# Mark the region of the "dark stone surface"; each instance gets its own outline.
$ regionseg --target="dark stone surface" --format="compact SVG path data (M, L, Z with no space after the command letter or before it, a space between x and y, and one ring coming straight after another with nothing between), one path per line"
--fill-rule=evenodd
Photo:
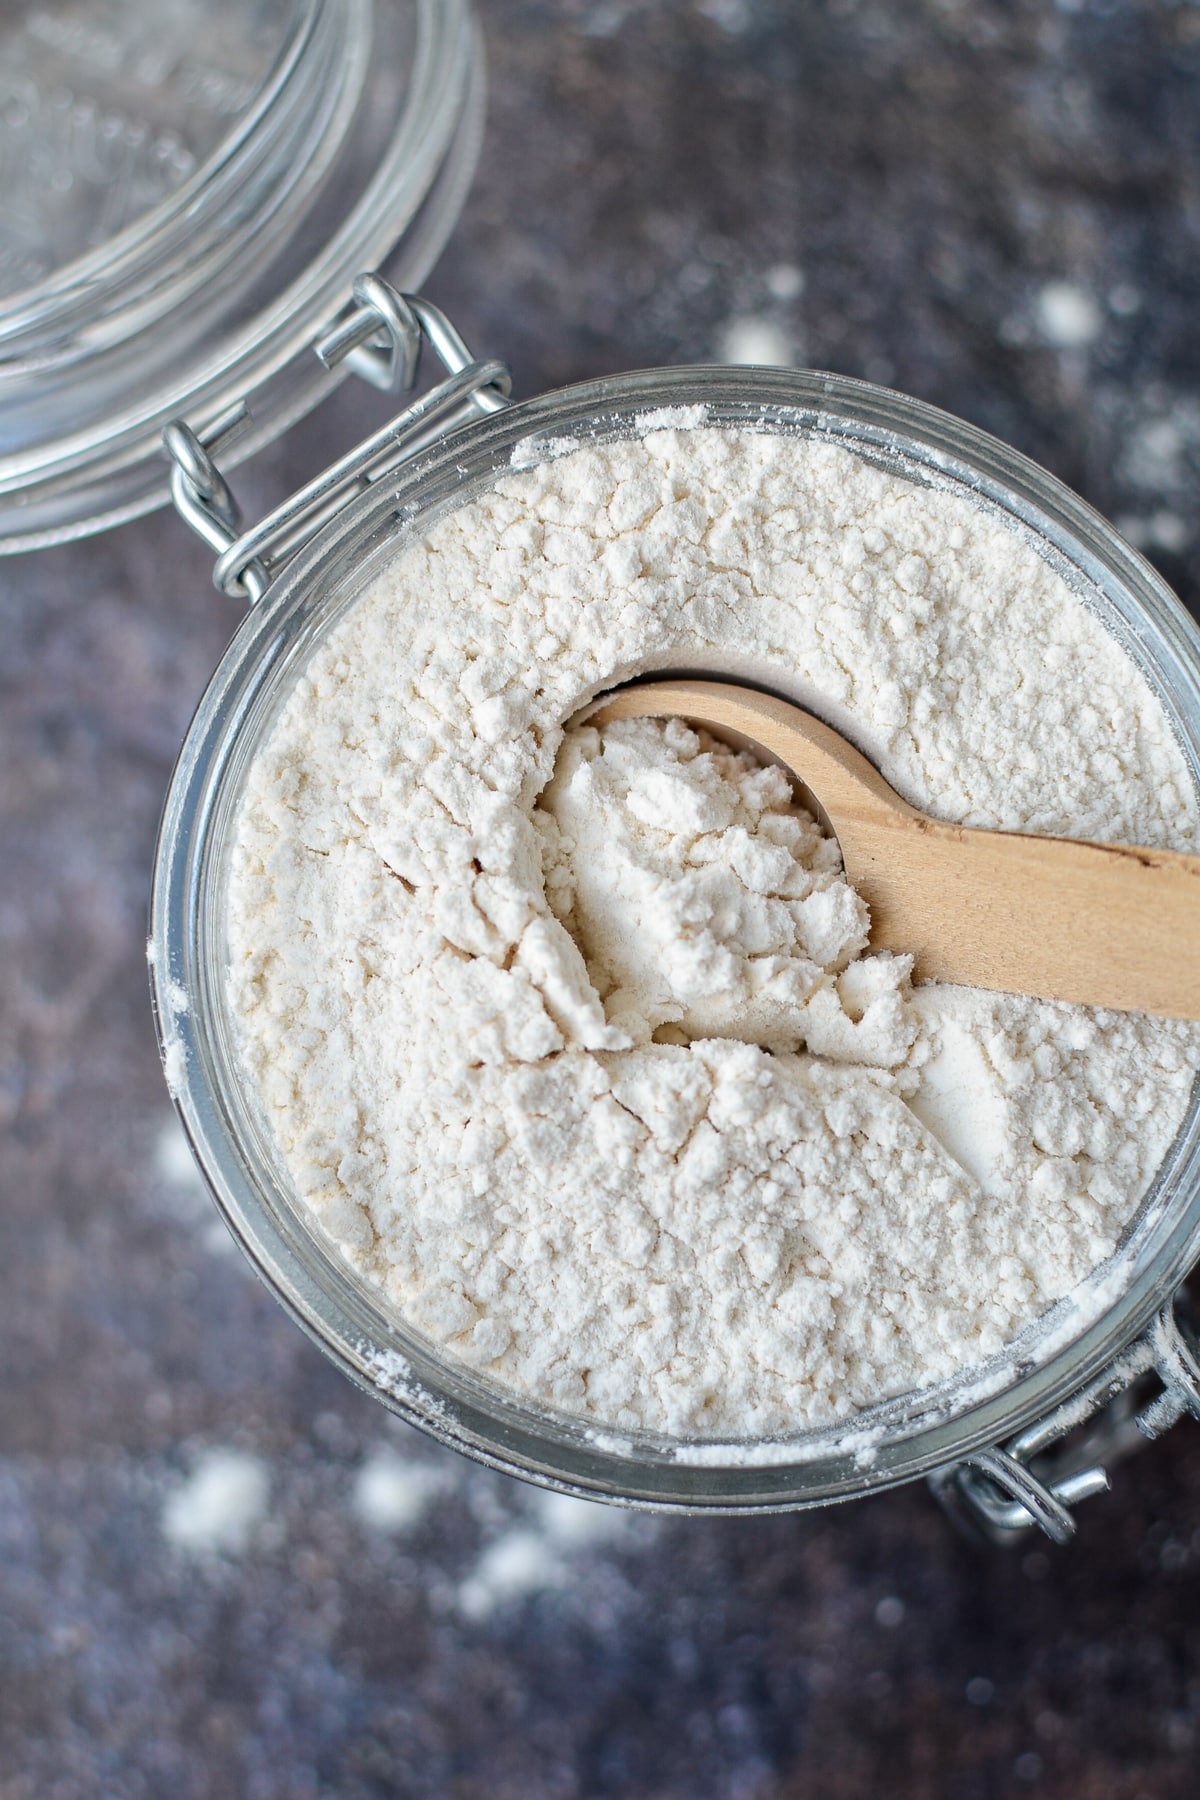
M353 1392L278 1311L225 1242L183 1160L157 1064L141 952L156 815L178 741L235 616L209 589L207 554L163 515L91 543L0 565L0 1788L2 1800L270 1800L627 1795L732 1800L1035 1793L1079 1800L1183 1800L1195 1793L1200 1706L1200 1431L1183 1424L1084 1509L1077 1545L981 1555L961 1545L919 1488L822 1514L734 1521L628 1519L587 1540L522 1487L442 1452ZM1200 10L1174 4L728 0L671 4L490 0L491 125L478 183L431 289L476 346L511 358L520 393L622 367L711 358L740 318L772 326L797 359L890 382L988 426L1052 468L1137 535L1190 602L1200 589L1200 338L1195 327L1200 229ZM180 1541L180 1500L207 1455L239 1450L270 1489L240 1546L204 1551ZM366 1522L361 1473L381 1447L443 1482L434 1505L403 1531ZM350 433L364 403L348 389L275 454L267 486L312 470L329 438ZM1091 296L1096 334L1085 346L1047 343L1045 285L1061 280ZM535 1559L488 1611L486 1578L514 1536Z

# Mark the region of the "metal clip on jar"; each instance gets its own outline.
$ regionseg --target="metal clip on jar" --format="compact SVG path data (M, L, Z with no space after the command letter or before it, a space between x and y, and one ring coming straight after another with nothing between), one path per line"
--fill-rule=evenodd
M331 290L349 291L348 250L371 265L415 208L433 204L434 224L404 241L401 280L421 279L447 229L477 138L475 37L459 0L379 0L374 25L414 32L407 109L349 227L240 335L219 337L171 383L164 377L105 431L53 437L34 454L0 439L0 543L16 548L71 535L129 515L159 498L147 445L163 431L176 507L217 553L215 585L252 604L204 695L179 757L164 811L154 873L149 965L166 1075L200 1165L235 1238L288 1312L353 1380L411 1422L486 1464L580 1495L655 1509L788 1510L866 1494L923 1475L951 1513L997 1542L1038 1526L1059 1543L1074 1533L1073 1506L1108 1486L1106 1466L1189 1411L1200 1418L1200 1339L1181 1285L1200 1255L1200 1098L1194 1093L1185 1122L1132 1226L1111 1260L992 1361L935 1388L883 1402L845 1426L803 1433L761 1456L708 1444L694 1461L685 1445L649 1436L621 1440L522 1400L444 1357L380 1305L298 1207L239 1068L225 987L224 902L232 822L249 765L313 649L405 539L485 489L520 444L526 456L546 437L608 438L631 434L647 411L702 404L712 424L814 434L917 482L934 478L1007 516L1082 593L1151 682L1200 788L1200 633L1159 577L1100 517L1049 475L985 434L927 406L864 382L800 371L686 368L610 377L511 405L505 365L475 358L439 310L373 275L360 275L340 312ZM404 392L413 389L424 344L445 371L428 391L255 526L245 527L225 471L231 454L256 450L317 397L324 369ZM291 47L261 93L260 114L313 35L341 28L361 50L369 0L296 5ZM88 368L94 347L87 331L52 333L44 307L50 393L74 356ZM136 308L122 300L111 341L90 373L117 378L129 354ZM38 351L16 374L16 398L39 391ZM151 319L155 359L168 367L173 341L164 323ZM399 218L384 202L398 175L410 184ZM321 185L317 148L299 186Z

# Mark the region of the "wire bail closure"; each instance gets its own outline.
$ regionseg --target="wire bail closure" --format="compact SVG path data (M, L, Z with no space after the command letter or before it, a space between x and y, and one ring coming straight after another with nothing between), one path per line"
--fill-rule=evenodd
M1182 1287L1141 1334L1090 1382L1005 1444L981 1450L929 1478L929 1485L945 1510L973 1534L1000 1545L1019 1541L1034 1524L1057 1544L1068 1542L1076 1530L1072 1507L1084 1498L1109 1490L1106 1464L1122 1459L1150 1439L1155 1439L1187 1413L1200 1420L1200 1338L1187 1289ZM1147 1395L1143 1390L1156 1379L1159 1393Z
M431 346L447 377L286 500L256 525L243 530L241 510L214 457L248 429L252 420L245 401L235 404L199 431L176 419L163 430L163 443L171 464L171 493L179 515L218 554L212 577L219 591L252 604L261 598L277 570L339 512L346 501L458 424L499 411L508 403L512 375L503 361L476 359L444 313L420 296L401 294L376 272L357 277L349 314L316 342L315 353L330 372L341 365L381 391L410 392L416 383L424 344Z

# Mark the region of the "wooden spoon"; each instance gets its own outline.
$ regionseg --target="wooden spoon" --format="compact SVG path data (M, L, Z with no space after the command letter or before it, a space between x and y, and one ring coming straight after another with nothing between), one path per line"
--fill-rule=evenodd
M677 716L784 766L813 800L839 842L847 876L871 909L871 949L914 953L914 977L1187 1019L1200 1018L1200 857L1152 849L970 828L937 821L906 803L857 749L813 715L777 697L735 684L703 680L666 680L636 684L604 696L584 717L592 725L641 716Z

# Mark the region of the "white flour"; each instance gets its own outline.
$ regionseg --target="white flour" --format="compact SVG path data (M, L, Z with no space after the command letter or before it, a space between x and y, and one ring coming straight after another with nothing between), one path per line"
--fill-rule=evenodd
M838 1418L982 1360L1108 1256L1181 1123L1200 1046L1196 1027L941 986L911 989L906 959L863 955L868 920L829 843L788 802L782 779L672 723L561 730L592 694L647 668L712 668L764 679L845 729L911 802L972 824L1196 848L1197 806L1179 750L1149 689L1117 645L1026 542L971 502L886 475L821 442L702 428L692 416L638 439L578 449L520 469L407 545L317 651L252 769L241 807L229 900L230 988L245 1060L298 1192L345 1255L410 1324L506 1386L615 1429L764 1438Z
M216 1447L203 1452L186 1478L168 1494L162 1512L162 1530L167 1541L182 1551L200 1557L222 1553L237 1554L247 1549L268 1515L270 1494L270 1472L261 1458L237 1449Z

